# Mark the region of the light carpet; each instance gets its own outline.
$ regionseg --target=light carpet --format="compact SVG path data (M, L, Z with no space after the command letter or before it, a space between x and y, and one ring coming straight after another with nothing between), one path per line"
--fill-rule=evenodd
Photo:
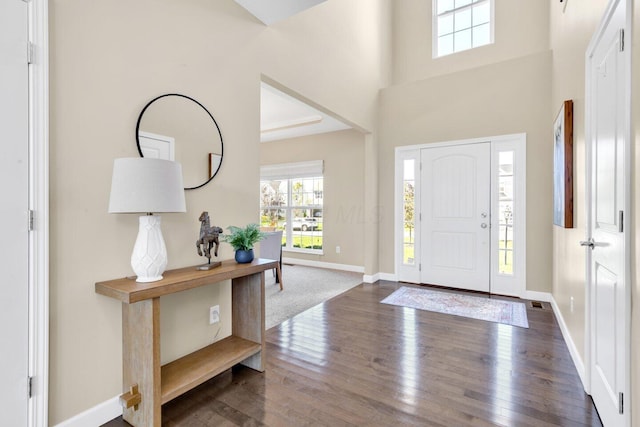
M280 290L271 271L265 271L265 313L266 329L273 327L294 316L308 309L348 290L362 283L362 273L358 273L303 266L284 264L282 268L284 291Z
M454 315L481 320L506 324L525 328L529 328L525 303L479 297L454 293L417 288L402 287L380 302L382 303Z

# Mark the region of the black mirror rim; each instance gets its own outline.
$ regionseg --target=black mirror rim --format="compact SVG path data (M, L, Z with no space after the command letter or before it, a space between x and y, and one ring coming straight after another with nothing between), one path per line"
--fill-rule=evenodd
M222 161L224 156L224 146L222 134L216 120L204 105L193 98L186 95L175 93L168 93L156 97L147 103L139 115L136 125L135 134L138 152L140 157L144 157L140 144L139 135L140 126L142 118L146 110L156 101L165 97L174 96L181 97L192 101L201 107L211 119L215 125L220 138L221 148L220 153L221 159L217 169L206 181L199 185L191 187L185 187L184 190L192 190L200 188L209 183L218 173L222 165Z

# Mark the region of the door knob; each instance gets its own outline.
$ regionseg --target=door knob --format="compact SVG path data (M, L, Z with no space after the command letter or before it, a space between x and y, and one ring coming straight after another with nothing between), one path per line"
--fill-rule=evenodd
M486 224L488 223L482 223L481 226L481 228L486 229L488 225Z
M481 217L484 218L488 217L487 216L487 213L483 212L482 214L481 212Z
M580 245L582 246L591 248L593 250L595 246L595 242L592 237L587 240L585 241L580 241Z

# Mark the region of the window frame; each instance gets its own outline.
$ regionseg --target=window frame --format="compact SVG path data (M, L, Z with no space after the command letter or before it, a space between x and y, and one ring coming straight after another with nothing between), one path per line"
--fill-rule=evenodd
M310 254L322 255L324 247L324 222L322 221L322 229L319 233L323 243L321 249L309 249L293 246L293 241L295 237L293 226L293 212L296 210L324 210L324 183L323 160L315 161L270 165L262 166L260 176L260 215L262 215L262 211L266 209L275 209L284 211L286 226L283 230L286 244L282 247L283 251ZM306 179L322 179L322 188L321 205L310 204L312 205L293 204L293 183L297 180L304 180ZM286 200L284 205L262 205L262 184L266 181L277 181L286 181L287 190ZM312 233L318 231L312 229ZM304 232L300 229L300 233Z
M493 44L495 41L495 0L472 0L472 3L449 10L442 13L438 14L438 2L442 0L432 0L432 58L434 59L441 58L462 52L472 50L476 48ZM439 49L438 22L438 18L445 15L454 14L461 12L481 3L488 3L490 8L489 15L489 24L490 28L489 32L490 42L477 46L473 46L473 39L470 47L466 49L458 50L455 49L455 44L452 52L444 54L440 54ZM464 29L474 29L473 25ZM455 30L450 34L455 34Z

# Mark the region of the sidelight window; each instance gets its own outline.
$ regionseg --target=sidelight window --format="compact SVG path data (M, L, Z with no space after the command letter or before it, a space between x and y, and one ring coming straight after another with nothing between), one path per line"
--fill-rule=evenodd
M513 275L514 232L514 151L501 151L498 155L498 200L499 198L498 210L498 274Z
M403 263L407 265L415 265L415 174L415 159L406 159L404 162L403 172L404 173L403 184Z

